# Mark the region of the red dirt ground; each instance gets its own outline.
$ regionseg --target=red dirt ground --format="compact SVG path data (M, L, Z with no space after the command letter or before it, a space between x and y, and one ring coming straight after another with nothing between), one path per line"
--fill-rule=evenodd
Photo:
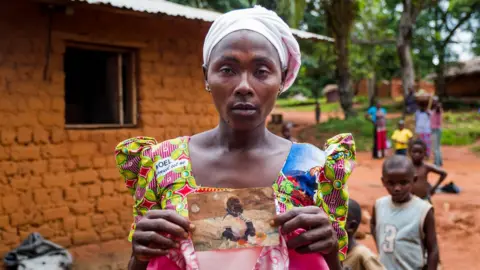
M471 153L467 147L443 147L444 167L449 174L445 182L454 181L462 190L459 195L438 194L433 197L442 268L447 270L464 269L478 269L475 253L480 249L480 200L478 196L480 192L480 158ZM357 156L357 165L349 181L349 188L351 197L358 201L364 210L370 212L375 200L387 194L380 182L381 168L382 161L372 159L370 153L360 152ZM302 126L314 123L314 114L310 112L282 112L286 121L292 121L300 126L294 130L298 133ZM374 251L376 250L373 240L368 234L365 240L360 240ZM361 224L360 232L369 233L368 224ZM323 114L322 122L332 115ZM433 176L430 181L437 181Z

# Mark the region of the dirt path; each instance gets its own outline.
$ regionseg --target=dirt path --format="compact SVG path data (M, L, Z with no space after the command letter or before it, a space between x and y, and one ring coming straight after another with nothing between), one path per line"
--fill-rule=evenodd
M283 114L284 121L292 122L298 125L310 125L315 123L315 116L314 112L294 111L286 111L275 107L273 113L279 113ZM335 118L344 119L344 116L342 112L322 112L320 122L324 122L331 118ZM397 118L402 115L398 113L390 113L386 115L388 119Z
M475 255L480 249L480 200L478 196L480 192L480 170L476 169L480 166L480 158L472 154L467 147L460 148L456 147L442 147L445 166L448 174L446 182L454 181L462 189L459 195L438 194L433 197L442 266L444 270L469 269L478 269ZM366 211L370 212L376 199L387 194L380 182L381 169L381 161L371 159L370 153L360 152L357 156L357 166L349 181L349 188L351 197L358 201ZM314 114L309 112L283 112L285 121L291 121L302 126L314 124ZM361 241L374 250L376 250L371 237L368 234L366 239ZM367 224L362 224L360 231L365 232L369 231ZM328 119L331 115L323 114L322 121ZM430 181L437 181L433 177Z

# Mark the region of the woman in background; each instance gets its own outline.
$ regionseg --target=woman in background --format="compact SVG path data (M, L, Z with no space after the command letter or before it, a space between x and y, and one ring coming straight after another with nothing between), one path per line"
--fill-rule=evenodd
M368 120L372 122L374 126L373 153L373 158L385 158L385 151L387 148L387 140L386 117L386 109L382 108L380 103L378 100L374 102L375 106L370 107L367 112L366 116Z

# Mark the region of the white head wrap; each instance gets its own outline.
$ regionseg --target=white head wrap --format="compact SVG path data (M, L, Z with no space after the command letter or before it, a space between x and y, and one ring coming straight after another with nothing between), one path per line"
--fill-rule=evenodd
M301 63L301 57L299 45L292 33L288 25L274 12L266 9L260 6L255 6L254 8L250 8L231 11L222 15L216 19L210 28L205 40L203 50L203 60L204 66L208 65L210 59L210 55L213 49L224 37L233 32L241 30L248 30L256 32L264 36L274 46L278 53L282 67L282 71L287 71L283 87L283 91L287 90L293 83L298 73Z

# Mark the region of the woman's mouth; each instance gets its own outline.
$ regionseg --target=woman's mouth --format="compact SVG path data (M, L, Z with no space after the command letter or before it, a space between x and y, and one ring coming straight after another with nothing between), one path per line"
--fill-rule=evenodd
M258 111L257 110L256 106L250 103L235 103L232 107L232 109L231 109L234 114L242 116L249 116L254 114Z

